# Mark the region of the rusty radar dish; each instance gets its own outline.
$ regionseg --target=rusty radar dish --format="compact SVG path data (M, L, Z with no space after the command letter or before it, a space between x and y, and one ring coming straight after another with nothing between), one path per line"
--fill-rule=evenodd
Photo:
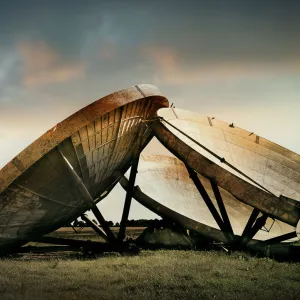
M252 133L221 121L184 110L171 108L166 108L159 111L160 119L151 123L151 127L157 138L166 148L186 164L191 171L195 171L207 178L213 180L215 184L232 194L238 200L252 207L266 216L277 219L292 226L296 227L300 217L300 156L293 152Z
M30 145L0 170L0 251L4 253L31 240L31 239L53 231L72 221L90 208L89 203L84 200L87 193L91 195L92 201L96 201L99 197L107 195L111 188L117 182L112 172L117 171L124 173L130 166L137 147L143 148L152 137L152 133L141 121L155 116L159 108L168 107L168 101L155 86L143 84L116 92L96 101L80 110L52 128Z
M243 234L253 210L251 206L245 204L239 201L230 193L224 189L218 187L219 192L226 212L228 217L228 223L221 224L221 228L208 207L206 203L194 184L184 163L175 157L160 155L146 154L145 151L141 155L136 182L138 186L134 191L133 196L138 202L162 217L172 220L183 227L198 233L214 241L222 242L226 244L230 244L241 242ZM263 241L266 243L272 239L282 236L287 236L286 241L295 241L297 233L289 234L295 231L293 227L280 221L268 218L262 228L255 233L255 235L246 241L247 246L256 250L264 250L264 248L259 242ZM199 174L198 175L200 180L219 215L223 215L216 196L214 187L210 180ZM124 189L127 189L128 183L125 177L122 177L120 182ZM157 150L161 153L160 149L155 148L155 153Z

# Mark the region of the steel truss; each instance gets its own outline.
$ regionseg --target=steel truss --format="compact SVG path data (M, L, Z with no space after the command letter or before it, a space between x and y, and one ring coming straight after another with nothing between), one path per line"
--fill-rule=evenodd
M186 166L187 170L195 186L201 195L209 210L214 218L220 229L226 237L228 241L228 245L237 249L246 247L256 234L256 233L264 227L269 216L261 212L256 208L254 208L249 218L247 223L241 236L235 236L220 192L218 187L214 180L210 179L210 181L221 215L219 214L207 192L201 182L197 174L197 172L187 165ZM263 241L257 242L257 245L265 247L297 237L296 231L288 233Z

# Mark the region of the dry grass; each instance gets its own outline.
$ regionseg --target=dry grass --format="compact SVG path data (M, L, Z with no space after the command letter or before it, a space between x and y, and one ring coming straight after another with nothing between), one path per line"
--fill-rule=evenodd
M229 257L225 252L203 251L142 251L139 256L121 256L117 254L107 254L96 259L84 259L80 256L69 253L29 254L11 259L0 259L0 300L32 300L97 299L171 299L273 299L300 299L300 263L280 263L270 259L255 258L241 253L235 253ZM71 230L63 230L53 233L56 236L95 240L100 239L91 231L87 229L76 236ZM135 237L141 232L143 228L132 228L128 230L129 237Z
M30 260L18 259L0 261L1 270L0 277L0 299L61 299L157 299L260 299L300 299L300 264L281 263L268 259L253 258L237 253L231 256L221 252L170 251L144 251L137 257L106 256L91 260L65 259L66 260L53 259L47 260L44 255Z

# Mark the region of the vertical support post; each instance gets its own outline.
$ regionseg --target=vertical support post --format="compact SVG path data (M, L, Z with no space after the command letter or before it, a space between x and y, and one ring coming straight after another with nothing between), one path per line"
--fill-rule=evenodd
M186 166L186 167L190 176L199 192L215 220L221 230L225 235L229 242L233 242L233 236L228 230L219 214L211 200L195 171L187 165Z
M119 241L123 241L125 237L126 225L128 218L131 204L134 187L137 172L139 160L139 153L135 158L134 156L133 162L131 168L129 180L128 189L126 195L123 212L121 221L120 223L120 227L118 235L118 239Z
M234 233L228 216L223 200L218 187L214 180L211 179L210 182L216 199L218 206L220 210L221 214L224 224L226 227L228 232L229 232L233 235Z
M133 154L133 159L130 172L129 181L127 192L126 194L124 206L121 220L120 225L118 236L118 241L121 242L124 240L125 236L126 228L126 224L128 219L134 188L135 181L136 179L136 175L138 172L138 167L140 155L140 153L142 149L143 135L143 130L141 134L140 128L141 126L145 126L144 123L140 122L138 127L137 130L137 137L136 141L137 145L136 149Z
M68 161L64 156L58 149L58 151L61 155L67 169L69 171L70 177L77 191L82 197L90 209L91 209L99 223L102 227L107 236L108 240L112 243L116 243L116 238L114 234L113 234L104 218L98 208L90 194L83 183L81 179L78 175L74 170Z

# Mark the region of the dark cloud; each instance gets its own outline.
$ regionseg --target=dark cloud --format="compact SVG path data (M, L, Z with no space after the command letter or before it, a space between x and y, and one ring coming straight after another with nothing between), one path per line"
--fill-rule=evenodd
M91 29L101 23L102 15L96 13L93 9L97 5L95 1L61 1L57 2L51 1L32 1L11 1L2 3L0 15L3 25L0 30L1 43L6 43L10 45L17 43L21 40L44 40L52 47L58 50L65 55L72 56L78 52L86 31Z
M270 82L273 73L277 82L291 76L297 85L300 79L296 77L297 65L300 59L300 30L300 1L214 0L207 1L193 0L187 1L165 0L140 1L134 0L121 1L75 0L54 1L42 0L12 1L0 0L0 104L3 113L4 108L23 105L29 107L42 103L51 102L59 106L62 102L85 103L120 88L141 82L156 83L162 90L174 95L186 95L185 90L205 91L205 95L215 95L214 85L225 92L233 85L239 93L252 94L255 89L259 90L264 78ZM37 67L37 57L47 57L47 53L50 58L45 65L41 58L42 63ZM31 50L32 55L24 55L24 45Z
M2 1L0 16L2 25L0 31L1 44L12 45L22 39L33 39L46 41L50 46L69 58L84 54L86 43L94 44L103 41L111 36L120 42L120 47L129 48L143 43L165 45L176 48L187 59L192 61L200 56L208 60L231 58L252 58L256 59L292 55L296 55L300 48L300 42L298 36L300 25L299 17L300 6L298 1L187 1L122 1L76 1L72 0L58 1L30 1Z
M80 101L81 97L91 99L141 81L159 84L164 90L180 92L184 85L199 85L199 73L207 73L208 77L218 82L231 77L237 64L247 79L252 62L256 64L263 63L275 64L279 61L287 61L288 65L300 59L300 41L298 37L300 29L299 9L300 5L298 1L220 1L183 1L143 1L83 1L77 0L49 1L45 0L11 1L2 0L0 12L1 25L0 32L0 83L1 90L0 100L2 104L17 94L22 96L13 100L33 106L38 96L27 97L28 89L37 89L46 96L41 101L48 98ZM26 45L33 49L42 43L46 52L55 54L57 58L46 68L38 68L28 73L28 64L35 65L35 55L25 58L20 49ZM174 56L173 69L168 69L169 59ZM224 72L217 64L225 64L228 70ZM38 91L30 91L32 96ZM160 49L164 49L165 57Z
M172 6L160 5L156 17L157 22L153 23L152 39L156 41L158 45L164 44L177 49L181 55L185 57L187 62L193 64L196 59L209 61L229 59L234 60L275 60L299 55L300 42L297 37L300 29L299 12L300 5L295 1L206 1L205 5L199 1L189 1L187 5L177 4Z

